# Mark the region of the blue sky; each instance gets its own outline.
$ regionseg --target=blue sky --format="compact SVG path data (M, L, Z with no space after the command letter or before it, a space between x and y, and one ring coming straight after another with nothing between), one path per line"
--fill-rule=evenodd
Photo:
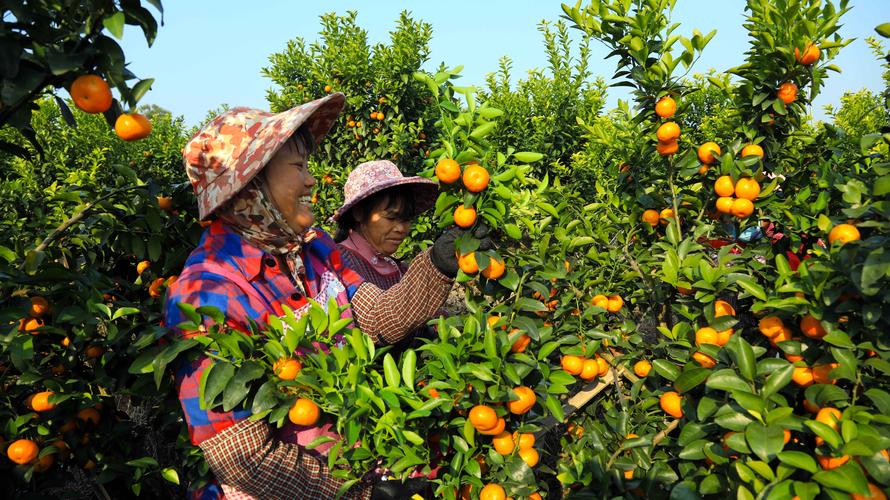
M122 44L133 72L140 76L157 78L152 89L141 102L158 105L184 117L189 125L202 121L207 111L225 104L267 108L265 93L273 84L259 73L271 54L283 50L288 40L301 36L308 41L315 40L320 26L318 18L321 13L358 10L358 24L368 31L370 43L387 41L401 10L409 10L415 19L421 19L433 25L432 53L425 69L434 69L441 61L451 66L464 64L463 85L483 85L485 75L497 69L498 59L507 54L513 59L514 81L530 69L546 67L546 59L537 25L542 20L556 21L561 14L560 2L523 0L453 1L448 2L335 0L320 2L265 0L250 2L224 1L165 1L164 23L153 47L149 48L137 27L127 26ZM825 89L815 102L813 112L817 118L825 118L824 104L838 105L841 94L865 88L881 90L881 68L863 39L875 35L874 26L890 20L884 0L851 0L853 8L843 19L842 36L857 39L843 50L835 62L844 71L840 74L831 73ZM692 71L704 73L711 68L722 71L741 63L748 42L742 26L745 0L678 0L672 18L682 24L679 33L689 36L694 27L705 33L716 28L717 33ZM607 52L601 44L592 45L591 69L594 75L608 77L614 72L614 60L603 60ZM609 91L609 108L627 94L619 87Z

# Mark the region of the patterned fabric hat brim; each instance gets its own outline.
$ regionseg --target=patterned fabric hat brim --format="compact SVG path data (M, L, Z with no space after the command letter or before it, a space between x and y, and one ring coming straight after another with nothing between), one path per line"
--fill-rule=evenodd
M335 122L345 103L345 96L341 93L335 93L276 114L256 109L241 107L231 109L219 115L198 131L183 149L184 166L197 198L200 218L205 219L231 199L252 180L299 127L305 123L316 144L320 143Z
M398 178L386 181L376 185L366 191L360 196L346 201L329 219L335 223L354 206L363 200L374 194L390 188L406 185L410 186L415 205L414 217L428 210L434 206L438 194L439 188L438 184L432 180L417 176L414 177Z

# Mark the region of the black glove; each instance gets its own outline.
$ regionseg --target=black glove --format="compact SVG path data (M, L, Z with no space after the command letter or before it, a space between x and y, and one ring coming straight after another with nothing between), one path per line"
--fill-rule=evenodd
M445 232L434 242L430 256L432 262L437 269L443 274L452 278L457 276L458 268L457 252L455 243L457 239L470 231L457 228L452 228ZM489 230L488 226L484 224L479 224L473 232L473 236L480 240L479 250L488 250L494 247L491 239L487 237Z
M432 498L432 492L431 483L423 478L410 478L403 482L395 480L380 481L374 485L372 492L371 500L409 500L414 494L419 494L425 498Z

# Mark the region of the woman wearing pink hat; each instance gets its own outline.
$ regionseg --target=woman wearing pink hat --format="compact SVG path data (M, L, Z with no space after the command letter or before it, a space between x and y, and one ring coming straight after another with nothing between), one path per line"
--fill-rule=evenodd
M178 280L168 289L163 323L172 329L186 320L177 303L215 307L225 314L225 328L249 333L252 321L263 327L271 315L282 315L286 305L299 316L309 309L309 298L326 305L332 297L361 330L379 344L393 344L425 323L442 306L457 273L454 233L445 233L430 249L417 256L396 285L385 290L362 277L342 261L341 254L331 237L314 227L310 199L315 181L307 169L307 158L329 130L344 106L344 94L336 93L278 114L247 108L234 108L213 119L190 140L183 150L185 168L196 195L201 219L214 219L191 254ZM204 356L180 366L176 375L176 385L192 442L198 445L227 498L332 499L342 482L333 478L323 459L331 444L308 450L304 446L321 435L332 435L330 422L307 427L288 426L274 431L262 420L250 421L251 409L239 408L227 412L200 408L199 382L210 361ZM422 482L406 483L386 481L375 484L360 483L349 490L348 498L410 498ZM179 332L185 335L198 335L202 332ZM206 327L214 323L207 317Z

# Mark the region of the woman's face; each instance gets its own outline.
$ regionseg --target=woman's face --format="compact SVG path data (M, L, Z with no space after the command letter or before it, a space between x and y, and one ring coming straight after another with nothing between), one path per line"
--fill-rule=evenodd
M314 221L314 216L311 210L311 201L312 187L317 183L309 171L306 157L301 153L294 140L288 140L265 166L264 171L271 200L284 217L286 222L297 234L301 233L311 226Z
M366 240L379 252L387 256L392 256L409 233L412 221L403 217L401 210L404 199L399 198L389 207L385 206L388 204L386 199L382 200L373 206L363 221L359 222L357 229Z

